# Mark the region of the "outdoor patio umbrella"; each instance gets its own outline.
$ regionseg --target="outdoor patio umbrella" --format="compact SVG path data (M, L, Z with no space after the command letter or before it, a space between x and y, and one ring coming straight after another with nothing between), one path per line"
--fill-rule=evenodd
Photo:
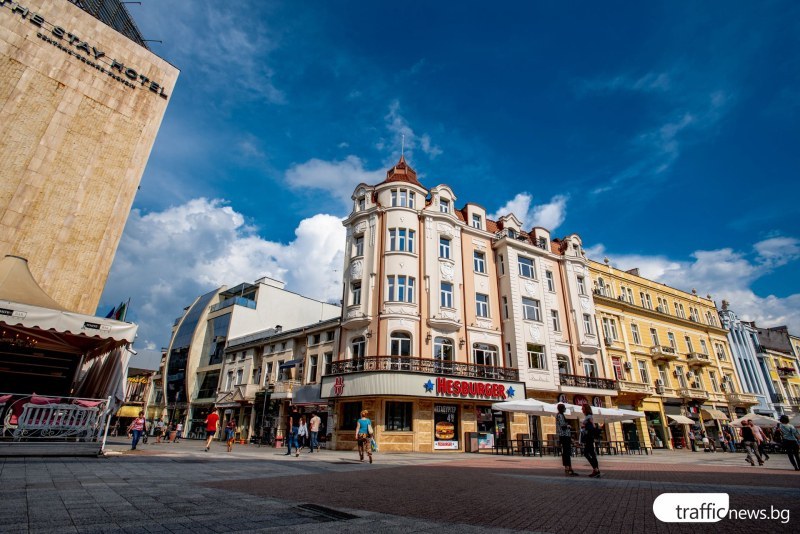
M616 408L596 407L592 406L592 412L594 423L610 423L628 420L633 420L644 417L644 413L636 411ZM567 418L576 419L583 419L583 415L581 406L571 404L567 404Z
M744 416L733 421L730 424L735 427L741 427L744 420L751 420L756 426L763 427L775 427L779 422L778 420L768 416L753 413L749 413Z
M535 415L554 415L558 413L556 404L552 404L534 399L523 399L492 403L492 409L501 411L525 413Z

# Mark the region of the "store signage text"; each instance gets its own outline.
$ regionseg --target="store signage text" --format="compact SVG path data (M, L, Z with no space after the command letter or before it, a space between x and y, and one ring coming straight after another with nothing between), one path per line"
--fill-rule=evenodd
M22 19L26 19L35 26L44 30L37 33L37 37L53 45L90 66L131 88L136 88L136 83L165 99L169 98L161 84L152 80L116 59L109 59L105 52L62 27L49 23L39 14L30 12L28 8L10 0L0 0L0 7L8 6L12 13L18 14ZM49 29L49 35L44 32L45 27ZM98 63L105 63L107 67L102 66ZM79 54L75 51L83 52Z
M443 378L436 378L436 394L466 397L476 397L506 399L506 395L505 386L501 384L494 384L478 382L473 382L461 380L454 380Z

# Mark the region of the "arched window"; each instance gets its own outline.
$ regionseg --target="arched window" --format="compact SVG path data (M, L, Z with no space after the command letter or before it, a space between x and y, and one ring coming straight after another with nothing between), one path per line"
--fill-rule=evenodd
M561 355L557 355L557 360L558 370L560 374L571 374L571 366L569 358L565 355Z
M454 343L452 339L443 337L436 337L434 340L434 348L433 355L435 360L435 372L440 373L446 373L451 371L452 367L451 363L454 358Z
M596 362L592 359L586 358L583 363L584 373L586 377L590 377L595 378L597 377L597 366Z
M497 366L498 358L497 347L486 344L476 343L473 346L473 360L476 365L488 367L478 367L478 375L491 378L495 378L497 373L493 368Z
M365 337L361 336L353 339L351 343L351 358L356 370L364 370L364 361L366 345Z
M408 370L410 369L410 358L406 358L411 355L411 345L412 339L410 334L406 332L396 331L391 333L390 338L390 355L398 358L391 358L391 368L397 370L397 369Z

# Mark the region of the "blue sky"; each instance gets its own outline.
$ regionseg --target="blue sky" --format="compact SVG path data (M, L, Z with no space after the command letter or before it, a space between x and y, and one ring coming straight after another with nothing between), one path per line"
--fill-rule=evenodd
M168 343L171 323L194 296L217 284L235 285L267 274L286 280L290 289L323 299L339 299L344 233L338 220L348 212L351 191L359 181L376 182L399 156L402 134L406 140L406 156L427 187L447 182L455 190L459 204L476 201L498 216L511 210L528 225L543 224L559 235L578 232L596 260L608 256L617 267L641 267L643 274L674 286L730 300L740 315L767 325L788 323L800 333L800 227L798 220L800 149L800 5L795 2L601 2L438 3L428 2L224 2L163 0L127 6L146 38L164 40L151 49L182 69L103 296L101 312L131 295L131 318L141 323L138 346L154 351Z

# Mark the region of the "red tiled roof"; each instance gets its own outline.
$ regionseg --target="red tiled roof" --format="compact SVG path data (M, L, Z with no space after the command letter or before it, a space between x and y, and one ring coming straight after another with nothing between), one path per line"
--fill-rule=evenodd
M408 183L422 187L424 187L418 180L416 171L407 164L403 156L401 156L399 162L392 168L387 171L387 177L383 183L399 182Z

